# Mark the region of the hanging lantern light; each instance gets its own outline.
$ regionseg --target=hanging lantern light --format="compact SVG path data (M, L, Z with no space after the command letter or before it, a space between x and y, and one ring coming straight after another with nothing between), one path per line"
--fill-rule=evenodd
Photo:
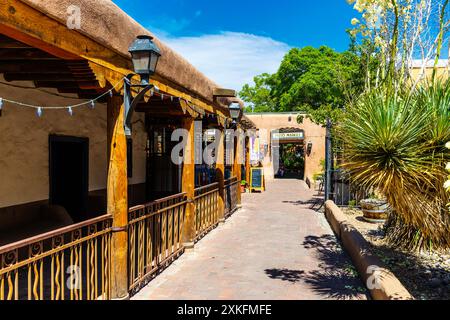
M130 47L129 51L131 54L135 73L139 74L141 78L141 84L147 85L149 82L150 76L154 74L160 57L161 57L161 52L157 45L153 41L153 37L146 35L142 35L137 37L137 38Z
M73 116L73 111L72 107L68 107L68 112L70 116Z
M38 107L36 111L36 114L39 118L42 117L43 111L41 107Z
M0 110L2 110L3 102L3 98L0 98Z
M94 109L95 107L95 102L96 101L92 100L89 107L91 108L89 109Z

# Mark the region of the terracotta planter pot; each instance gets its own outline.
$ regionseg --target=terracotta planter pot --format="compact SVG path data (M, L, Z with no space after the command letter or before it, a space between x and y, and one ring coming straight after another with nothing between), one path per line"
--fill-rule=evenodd
M246 191L246 190L245 186L242 186L241 184L241 193L245 193Z
M360 202L363 213L363 218L367 221L373 223L384 223L388 217L389 205L386 201L382 200L374 199L367 199Z

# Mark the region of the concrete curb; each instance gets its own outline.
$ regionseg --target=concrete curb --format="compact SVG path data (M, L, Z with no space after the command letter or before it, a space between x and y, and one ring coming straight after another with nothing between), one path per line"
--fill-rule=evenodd
M350 224L341 209L337 207L333 201L327 201L325 205L325 214L328 221L335 234L341 241L345 249L350 256L356 268L364 282L367 286L374 300L414 300L414 298L400 282L391 271L386 268L378 257L371 252L370 245L356 228Z

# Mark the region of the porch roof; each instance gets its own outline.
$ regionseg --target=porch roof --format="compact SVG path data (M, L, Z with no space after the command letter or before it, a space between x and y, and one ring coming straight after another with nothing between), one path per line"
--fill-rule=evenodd
M1 0L0 5L0 32L10 37L18 33L24 33L30 40L24 41L23 36L15 39L29 43L39 41L45 43L39 47L45 50L51 47L47 52L52 53L58 52L60 57L64 57L70 60L87 59L97 75L98 67L106 81L110 82L131 72L132 68L131 59L128 48L137 35L145 34L153 36L156 44L160 47L162 54L154 79L162 86L161 90L165 92L165 86L182 93L194 103L205 109L209 106L210 112L215 108L219 108L222 114L229 116L227 106L237 98L214 96L220 86L199 71L180 55L171 49L149 31L135 21L110 0L62 0L58 1L38 0ZM69 30L66 26L69 6L78 6L81 11L81 30ZM43 15L59 23L42 22ZM36 11L41 13L40 18Z

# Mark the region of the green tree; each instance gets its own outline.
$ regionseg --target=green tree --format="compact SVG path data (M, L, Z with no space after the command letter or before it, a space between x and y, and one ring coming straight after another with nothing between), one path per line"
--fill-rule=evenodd
M365 71L361 66L361 60L357 53L349 51L342 53L337 52L325 45L319 48L307 47L301 49L295 48L289 51L282 60L279 70L273 75L264 74L254 78L255 86L245 85L240 93L240 97L252 106L253 112L260 112L264 111L274 112L305 111L313 121L323 125L327 116L335 118L339 117L339 111L354 94L358 94L363 90ZM299 121L304 120L300 117Z
M255 77L254 80L255 86L251 86L246 83L240 93L240 97L245 101L251 103L246 108L246 112L272 112L276 111L276 104L271 95L271 83L273 82L272 75L265 73Z

